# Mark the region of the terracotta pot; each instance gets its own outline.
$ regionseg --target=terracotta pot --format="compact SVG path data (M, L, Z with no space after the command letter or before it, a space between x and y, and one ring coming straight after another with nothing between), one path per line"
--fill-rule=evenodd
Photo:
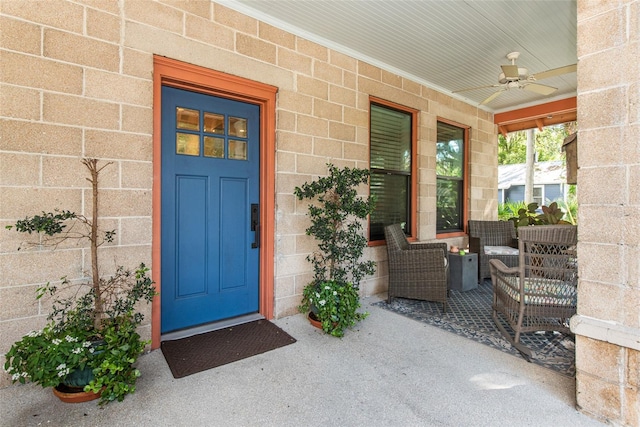
M101 392L96 393L90 392L85 392L83 388L75 387L70 387L60 384L53 388L53 393L62 401L66 403L78 403L90 401L100 398Z
M322 329L322 325L313 312L309 312L308 314L308 318L311 324L312 325L317 328Z
M309 312L308 317L309 320L312 325L317 328L323 330L322 325L322 323L313 312ZM332 324L334 328L337 326L337 322L335 322Z

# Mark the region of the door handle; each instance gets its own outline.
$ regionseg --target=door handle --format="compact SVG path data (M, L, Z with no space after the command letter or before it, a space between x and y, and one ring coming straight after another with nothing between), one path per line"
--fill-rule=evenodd
M250 229L255 232L254 237L254 241L251 246L253 248L260 248L260 233L259 210L259 204L251 204L251 220Z
M255 249L260 247L260 225L257 225L255 230L254 241L251 246L251 247Z

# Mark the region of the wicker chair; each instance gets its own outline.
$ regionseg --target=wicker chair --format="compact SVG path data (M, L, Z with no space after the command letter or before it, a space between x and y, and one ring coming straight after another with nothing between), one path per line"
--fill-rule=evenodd
M443 303L443 312L446 312L448 292L448 276L449 272L446 243L432 243L410 244L399 224L395 224L384 227L387 246L389 269L389 279L388 302L394 297L398 297L439 302Z
M491 277L489 266L490 259L499 259L509 267L514 267L518 265L518 257L516 249L518 245L515 226L512 221L492 221L468 220L469 248L470 252L478 254L478 280L481 284L485 278ZM491 246L491 250L486 248Z
M519 232L519 266L510 268L497 259L490 260L490 265L493 288L492 318L505 337L530 361L531 351L519 341L522 333L538 331L555 331L570 334L569 320L576 312L577 290L577 265L575 248L577 241L577 227L570 225L520 227ZM508 332L503 322L510 326L514 334Z

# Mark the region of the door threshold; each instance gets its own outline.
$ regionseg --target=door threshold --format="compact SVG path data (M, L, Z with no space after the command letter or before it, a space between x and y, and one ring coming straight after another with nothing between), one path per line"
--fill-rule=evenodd
M176 331L169 332L161 335L161 341L175 340L213 331L246 323L258 320L265 319L265 317L258 313L253 313L219 321L197 326L192 328L188 328Z

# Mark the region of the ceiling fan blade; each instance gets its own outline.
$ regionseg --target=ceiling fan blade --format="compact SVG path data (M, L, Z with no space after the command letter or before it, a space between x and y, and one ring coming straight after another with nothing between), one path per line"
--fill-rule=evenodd
M532 77L536 80L540 80L574 72L576 72L577 68L577 64L574 64L566 66L541 72L533 75Z
M505 91L501 90L494 93L483 101L482 101L480 105L484 105L487 104L492 101L500 95L500 94L504 92Z
M524 86L524 90L528 90L542 95L549 95L557 90L557 88L549 86L536 83L529 83Z
M510 79L518 79L519 77L519 70L517 65L501 65L502 70L505 76L505 78Z
M451 93L456 93L474 90L483 89L502 86L498 84L493 84L495 85L490 85L475 87L467 88L454 91Z

